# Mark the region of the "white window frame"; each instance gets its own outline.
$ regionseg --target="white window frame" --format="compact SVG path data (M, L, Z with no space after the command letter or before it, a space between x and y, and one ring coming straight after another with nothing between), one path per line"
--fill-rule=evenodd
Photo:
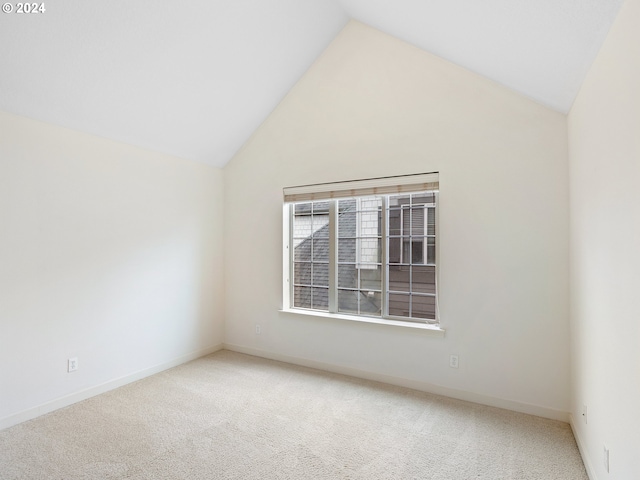
M441 325L439 306L440 283L439 278L440 265L439 218L439 182L438 173L432 173L398 177L390 177L360 181L286 188L283 212L283 304L282 312L358 321L362 322L418 328L432 331L444 335ZM293 306L293 249L291 248L293 236L293 204L314 201L330 201L334 198L354 198L374 195L382 195L382 224L381 228L382 246L381 258L382 270L382 310L380 316L368 316L364 314L345 314L337 311L337 238L337 199L331 202L329 221L329 240L332 246L329 250L329 312ZM435 264L436 286L435 298L436 310L435 320L390 316L388 312L389 304L388 300L389 290L387 271L388 240L389 234L387 226L388 216L387 196L406 193L416 193L430 190L436 194L435 208L436 222L435 229L436 245ZM428 207L425 207L424 235L423 257L427 261L427 239ZM426 184L428 188L419 188Z

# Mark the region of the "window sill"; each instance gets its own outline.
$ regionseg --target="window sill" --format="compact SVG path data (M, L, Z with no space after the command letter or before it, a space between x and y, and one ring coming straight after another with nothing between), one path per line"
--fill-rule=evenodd
M358 316L315 311L311 310L297 309L282 309L278 312L298 315L302 315L342 320L361 322L365 323L392 326L392 327L407 328L421 330L430 335L444 337L446 331L437 325L394 320L390 320L382 318Z

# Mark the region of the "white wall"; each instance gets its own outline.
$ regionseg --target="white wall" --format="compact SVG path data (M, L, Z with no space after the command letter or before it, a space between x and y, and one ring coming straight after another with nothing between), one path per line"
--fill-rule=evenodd
M640 143L640 4L640 0L627 0L587 77L569 115L571 218L571 329L573 349L573 398L571 407L575 432L593 479L640 479ZM610 449L610 474L605 472L602 458L604 445ZM587 405L587 424L582 419L582 405Z
M222 170L0 112L0 428L207 351L222 343ZM79 357L79 371L67 374L67 357Z
M558 418L566 418L569 408L568 255L568 176L566 116L539 105L496 84L356 22L350 23L225 169L225 344L240 350L344 371L349 369L442 392ZM287 186L434 171L440 171L441 316L446 338L431 337L422 331L281 313L282 257L282 188ZM449 353L460 354L460 367L457 371L448 367ZM261 324L262 334L255 334L255 324Z

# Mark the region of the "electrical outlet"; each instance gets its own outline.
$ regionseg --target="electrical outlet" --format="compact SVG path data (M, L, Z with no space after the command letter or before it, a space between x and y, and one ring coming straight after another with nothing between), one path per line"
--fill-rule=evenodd
M603 455L603 459L604 467L606 472L609 473L609 450L605 445L604 448Z
M456 370L459 366L459 359L458 355L453 354L451 355L450 356L450 367L452 368L456 368Z
M587 406L585 405L583 405L582 410L582 415L584 423L587 424Z
M73 372L78 370L78 357L68 358L68 373Z
M257 334L261 334L261 326L258 324L256 324L255 327L255 333Z

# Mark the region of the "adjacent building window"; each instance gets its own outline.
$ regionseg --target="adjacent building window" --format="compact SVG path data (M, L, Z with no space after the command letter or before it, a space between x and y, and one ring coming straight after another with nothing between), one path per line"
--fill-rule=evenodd
M428 323L438 323L437 295L437 222L438 174L417 175L284 189L288 220L287 250L288 262L286 299L289 307L335 313L369 316Z
M420 192L407 195L388 196L388 226L387 236L388 254L387 270L388 287L388 313L393 316L436 320L436 306L436 192Z

